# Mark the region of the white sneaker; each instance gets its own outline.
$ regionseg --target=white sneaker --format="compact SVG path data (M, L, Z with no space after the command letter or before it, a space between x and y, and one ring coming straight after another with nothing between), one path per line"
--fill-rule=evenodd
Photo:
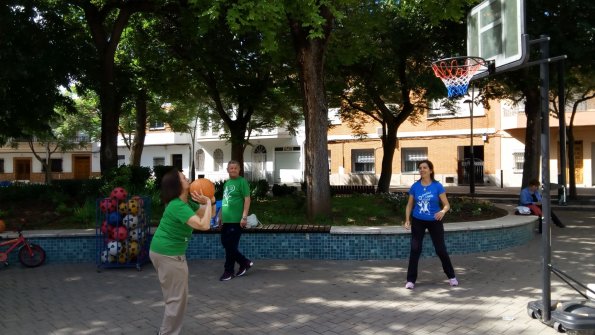
M453 278L449 279L449 282L450 286L458 286L459 284L457 279L456 278Z
M415 286L413 282L407 282L405 286L406 289L414 289Z

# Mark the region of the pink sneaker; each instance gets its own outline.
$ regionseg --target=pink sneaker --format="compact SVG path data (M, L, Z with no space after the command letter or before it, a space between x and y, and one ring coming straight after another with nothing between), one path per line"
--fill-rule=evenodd
M413 282L407 282L405 286L406 289L414 289L415 286Z
M459 284L457 279L456 278L453 278L449 279L449 282L450 286L458 286Z

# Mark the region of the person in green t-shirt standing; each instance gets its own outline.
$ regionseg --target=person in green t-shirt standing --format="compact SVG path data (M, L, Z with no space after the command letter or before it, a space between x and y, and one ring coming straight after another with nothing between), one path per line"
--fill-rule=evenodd
M234 270L236 261L239 265L239 269L235 276L243 276L249 268L253 266L253 262L246 258L238 249L241 236L242 230L246 225L251 201L250 196L250 188L248 183L240 174L240 163L234 160L228 161L227 170L230 178L225 182L224 187L221 211L222 215L221 242L225 250L226 256L223 275L219 278L222 282L234 278Z
M184 174L174 168L164 175L161 182L161 200L166 206L158 227L151 241L149 256L157 272L165 303L165 310L159 334L179 334L182 327L188 296L188 281L189 273L185 255L193 230L209 230L212 213L211 200L207 197L196 192L189 194L189 183Z

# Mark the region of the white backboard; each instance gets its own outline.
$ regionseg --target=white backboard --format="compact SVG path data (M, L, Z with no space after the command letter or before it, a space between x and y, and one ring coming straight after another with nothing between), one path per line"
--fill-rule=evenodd
M495 60L496 73L505 70L524 64L528 60L525 30L525 15L524 0L486 0L473 8L467 17L467 56L477 56L489 60Z

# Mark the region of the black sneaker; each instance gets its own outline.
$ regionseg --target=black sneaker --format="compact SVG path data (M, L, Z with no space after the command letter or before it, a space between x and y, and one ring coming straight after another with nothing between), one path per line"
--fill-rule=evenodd
M237 271L236 276L243 276L247 271L249 269L253 266L254 263L252 261L248 260L247 260L245 264L239 268L238 273Z
M226 281L231 280L234 276L232 272L228 272L226 270L220 278L220 281Z

